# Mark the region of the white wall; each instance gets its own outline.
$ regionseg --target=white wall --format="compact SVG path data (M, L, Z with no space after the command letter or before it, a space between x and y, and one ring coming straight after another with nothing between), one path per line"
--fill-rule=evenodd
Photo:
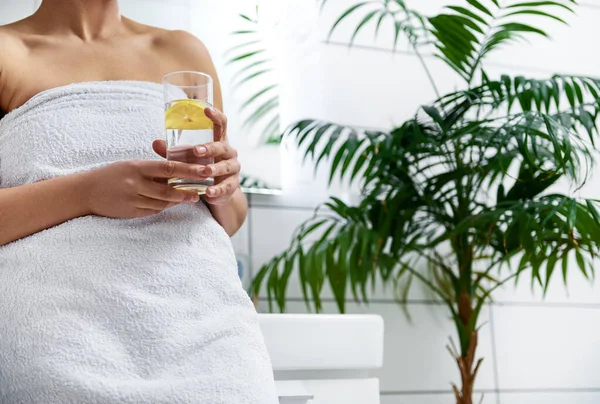
M484 315L487 322L481 332L479 353L486 358L475 387L485 395L484 403L524 404L600 403L600 355L595 345L600 339L600 288L595 288L574 273L569 280L569 293L556 281L544 301L537 290L533 295L526 284L497 294L496 303L487 308ZM331 119L341 123L386 128L409 117L418 105L431 99L433 94L415 57L408 52L392 54L384 37L374 45L369 34L357 39L364 47L350 50L342 44L349 38L347 30L334 36L335 44L320 44L316 50L321 71L303 70L304 78L321 92L327 91L327 98L318 102L322 110L310 110L315 106L305 102L289 107L290 113ZM432 303L430 296L415 287L409 305L414 323L409 323L394 303L390 291L378 290L370 307L360 307L349 301L349 312L379 313L386 320L385 365L381 372L382 404L429 404L452 403L449 382L458 380L456 369L444 347L453 330L444 310ZM565 72L597 75L599 63L595 45L600 8L589 0L580 6L579 16L572 20L572 29L555 26L552 31L557 40L551 43L532 39L532 46L520 45L496 56L488 65L490 71L539 76L555 72ZM229 29L227 17L251 2L238 0L121 0L125 14L147 23L171 28L190 29L206 42L221 69L225 84L228 73L222 69L223 42ZM312 207L294 198L253 196L248 223L234 240L236 248L254 269L287 246L294 228L312 213ZM0 23L19 18L34 10L35 1L0 0ZM279 153L269 150L245 155L245 164L258 173L269 169L272 160L277 164ZM452 89L456 83L445 68L430 57L426 57L443 90ZM331 21L351 0L335 0L323 16L322 30L317 33L323 38ZM290 310L297 312L305 311L298 288L292 284ZM446 1L441 0L411 1L434 10ZM225 85L227 101L234 111L235 95ZM244 155L251 147L238 138L237 145ZM335 312L333 299L326 299L326 311ZM235 114L230 113L235 131L237 126Z

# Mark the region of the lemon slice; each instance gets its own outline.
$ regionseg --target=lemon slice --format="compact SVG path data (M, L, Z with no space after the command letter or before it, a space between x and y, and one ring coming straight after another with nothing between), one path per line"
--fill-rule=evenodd
M198 130L213 129L214 125L212 121L205 115L205 106L194 100L182 100L180 101L176 101L166 110L165 117L166 129L189 130Z

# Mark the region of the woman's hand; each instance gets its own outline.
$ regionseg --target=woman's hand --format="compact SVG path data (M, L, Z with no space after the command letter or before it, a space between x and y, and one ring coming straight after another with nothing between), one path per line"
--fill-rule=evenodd
M177 162L144 160L134 160L115 163L108 166L85 173L83 182L88 188L87 194L89 198L88 204L90 213L101 216L116 218L137 218L153 215L181 203L194 203L199 201L197 192L177 190L167 185L166 180L175 177L190 179L202 179L206 177L204 173L199 171L201 166Z
M213 108L207 108L205 111L207 117L213 121L214 125L214 142L196 146L194 152L197 157L210 158L214 158L214 163L203 167L202 174L206 177L214 177L214 185L208 188L205 197L207 203L213 205L225 205L229 203L237 189L240 187L240 180L239 175L241 167L237 159L238 153L229 143L227 139L227 118L223 113ZM157 140L153 144L154 151L165 159L166 157L166 147L165 142L161 140Z

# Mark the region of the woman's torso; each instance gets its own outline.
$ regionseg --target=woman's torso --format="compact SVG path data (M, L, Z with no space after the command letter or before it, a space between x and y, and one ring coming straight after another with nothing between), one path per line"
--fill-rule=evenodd
M238 278L235 258L228 236L203 204L178 206L146 219L121 220L92 216L79 218L0 247L0 336L0 402L31 403L155 403L275 403L272 375L253 307ZM152 140L162 137L163 106L160 85L156 84L166 72L185 69L202 70L203 61L189 56L197 46L185 33L163 31L128 22L124 35L90 44L73 38L42 36L26 22L0 29L0 110L9 114L0 120L0 187L11 187L90 169L124 159L156 158L151 149Z
M118 161L159 158L152 150L152 141L163 137L163 113L161 78L169 72L180 70L201 70L210 60L201 60L197 40L185 32L164 30L143 25L124 18L120 32L107 38L88 41L62 34L48 34L37 30L35 19L29 18L0 28L0 109L5 115L0 121L0 188L8 188L93 169ZM194 206L182 205L145 219L123 220L92 216L75 219L0 248L0 269L9 267L24 268L28 259L33 277L42 268L56 271L57 282L85 280L85 272L77 273L77 268L105 266L106 287L110 287L123 269L129 270L132 288L153 274L185 268L192 270L182 275L183 284L207 277L220 276L220 287L236 286L234 295L243 292L236 284L236 263L229 238L204 205L200 203Z

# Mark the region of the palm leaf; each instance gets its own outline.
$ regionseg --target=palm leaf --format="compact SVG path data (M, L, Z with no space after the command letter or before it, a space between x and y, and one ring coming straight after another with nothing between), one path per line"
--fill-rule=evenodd
M535 15L544 19L565 23L565 20L550 13L550 11L558 7L572 12L570 5L575 4L574 0L541 1L535 2L499 2L492 0L467 0L468 6L463 7L455 6L446 7L449 11L429 18L431 34L435 37L434 45L437 50L436 56L442 60L455 71L470 85L482 67L482 63L491 52L512 41L522 39L526 36L534 34L548 37L546 31L538 26L524 23L518 19L523 16Z
M240 113L244 116L243 123L243 128L250 132L256 133L257 141L261 143L279 143L281 139L281 133L279 123L279 85L275 79L273 62L260 29L260 13L257 5L255 16L240 14L240 28L232 32L232 37L239 38L239 42L231 47L226 51L227 63L234 71L232 82L232 86L243 93L250 93L242 103Z
M399 41L401 34L405 36L413 47L418 45L426 40L427 34L425 27L425 18L418 12L409 8L404 0L366 0L353 5L344 11L336 20L332 26L328 38L329 41L334 33L341 25L347 21L355 18L359 18L358 22L354 29L349 42L350 47L354 42L356 37L370 26L373 26L375 35L377 37L381 27L386 21L393 25L394 31L393 43L395 48ZM328 1L326 0L320 0L322 8Z

